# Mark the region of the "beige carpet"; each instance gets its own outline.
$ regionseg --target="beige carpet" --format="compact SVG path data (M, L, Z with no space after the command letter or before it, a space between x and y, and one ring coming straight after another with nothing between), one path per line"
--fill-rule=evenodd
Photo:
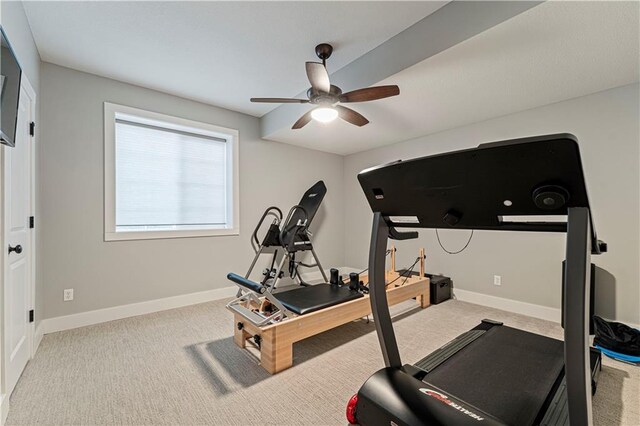
M373 324L362 321L354 322L294 345L294 367L275 376L267 375L251 354L237 348L232 341L232 317L219 301L57 333L45 336L35 358L28 365L11 398L7 425L28 424L196 424L281 425L310 424L345 425L344 404L371 373L381 367L382 363ZM561 327L552 323L458 301L451 301L420 311L412 310L412 304L398 305L409 312L398 315L395 326L404 362L413 362L475 325L483 318L491 318L519 328L555 337L561 337ZM594 399L594 417L598 425L640 425L640 369L605 359L598 391Z

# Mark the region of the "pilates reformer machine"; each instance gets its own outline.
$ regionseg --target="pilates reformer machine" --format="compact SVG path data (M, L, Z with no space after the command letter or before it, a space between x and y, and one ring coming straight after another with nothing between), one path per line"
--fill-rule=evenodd
M280 208L273 206L269 207L265 210L251 236L251 244L255 255L245 276L248 279L262 254L272 254L270 267L263 271L263 279L259 283L272 289L276 288L279 280L285 276L285 264L288 260L288 268L289 276L299 284L305 286L310 285L302 279L299 271L300 267L319 269L326 283L327 278L311 242L310 237L309 227L319 208L326 194L327 189L323 181L319 181L305 192L299 203L291 208L283 222L283 214ZM296 253L310 252L315 263L309 264L296 259ZM270 217L272 221L262 241L258 238L258 233L261 229L265 220ZM278 254L282 250L282 257L278 263ZM241 295L239 290L237 297Z
M372 312L368 292L368 276L351 272L348 282L344 282L336 269L331 269L331 283L322 283L274 293L271 286L256 282L231 272L226 276L240 288L240 295L228 304L227 308L234 314L234 343L245 349L248 341L260 350L260 363L269 373L274 374L293 366L293 343L297 342L355 320L366 317ZM420 308L426 308L430 303L429 282L424 273L424 249L420 250L419 256L410 268L399 272L395 271L395 247L387 251L391 258L391 269L385 273L387 302L389 306L415 298ZM413 269L419 263L420 275L413 275Z

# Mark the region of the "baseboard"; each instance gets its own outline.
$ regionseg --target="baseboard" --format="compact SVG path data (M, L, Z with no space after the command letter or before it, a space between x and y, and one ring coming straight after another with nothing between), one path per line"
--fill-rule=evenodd
M32 351L32 357L36 355L35 354L40 345L41 342L44 335L44 333L43 320L41 320L35 329L34 336L34 341Z
M236 285L219 289L165 298L85 312L64 316L50 318L42 320L34 336L35 342L34 349L38 346L44 334L67 330L130 317L212 301L235 296L237 289ZM318 269L300 275L306 282L315 283L324 281L322 275ZM343 275L356 270L352 268L342 267L340 270ZM329 276L329 270L326 275Z
M217 300L223 299L235 296L237 290L237 286L231 286L218 289L182 295L108 308L85 312L64 316L45 319L41 321L40 327L42 334L46 334L106 322L136 316Z
M561 317L561 310L557 308L553 308L535 304L478 293L466 290L458 289L454 288L454 295L458 300L498 309L537 318L560 323Z
M9 397L5 394L1 394L0 397L0 425L4 425L6 421L8 415L9 407Z
M182 295L125 305L57 317L42 320L34 332L34 355L45 334L136 316L171 309L233 297L237 291L236 285L207 291ZM455 297L459 300L560 323L561 315L560 309L492 296L461 289L454 289ZM303 274L303 279L308 282L322 282L322 276L319 271ZM8 410L8 399L0 394L0 420L4 419ZM345 277L351 272L358 272L362 269L347 267L339 267L340 273ZM640 329L638 324L626 324Z

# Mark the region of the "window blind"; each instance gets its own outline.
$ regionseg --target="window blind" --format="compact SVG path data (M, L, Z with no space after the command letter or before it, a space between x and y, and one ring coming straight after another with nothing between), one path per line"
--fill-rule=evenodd
M195 133L117 119L116 124L116 228L121 231L153 229L202 228L219 226L227 224L227 142L223 139Z

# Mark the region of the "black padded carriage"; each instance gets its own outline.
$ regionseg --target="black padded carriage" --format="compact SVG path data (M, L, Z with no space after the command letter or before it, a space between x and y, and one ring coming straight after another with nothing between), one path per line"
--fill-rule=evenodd
M319 284L276 293L275 296L287 309L299 315L303 315L363 297L362 293L350 289L349 286L342 286L331 284Z
M303 315L363 297L361 293L346 286L322 283L314 285L276 293L272 296L290 311L299 315ZM253 281L234 273L228 273L227 278L237 284L259 294L265 294L267 287L259 283Z

